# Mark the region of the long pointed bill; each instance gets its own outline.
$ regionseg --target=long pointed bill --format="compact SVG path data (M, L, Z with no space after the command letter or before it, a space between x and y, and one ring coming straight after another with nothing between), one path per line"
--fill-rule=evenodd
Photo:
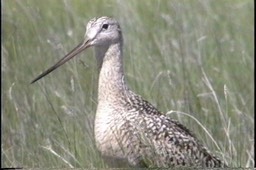
M37 81L50 73L69 60L87 48L90 47L90 41L91 43L90 39L84 39L86 40L81 43L70 52L66 55L54 65L44 72L34 79L31 83L31 84Z

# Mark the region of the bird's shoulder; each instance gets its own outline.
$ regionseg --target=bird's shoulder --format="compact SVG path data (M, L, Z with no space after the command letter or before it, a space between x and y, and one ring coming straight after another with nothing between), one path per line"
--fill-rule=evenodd
M155 136L163 137L166 138L172 136L181 136L184 138L192 138L192 139L197 141L197 140L195 136L189 129L179 122L177 120L173 119L165 114L161 112L149 102L141 97L141 96L131 92L132 93L129 97L128 101L126 103L126 107L129 111L130 112L137 113L133 115L136 115L141 118L135 118L140 125L144 126L147 131L147 133L152 134Z

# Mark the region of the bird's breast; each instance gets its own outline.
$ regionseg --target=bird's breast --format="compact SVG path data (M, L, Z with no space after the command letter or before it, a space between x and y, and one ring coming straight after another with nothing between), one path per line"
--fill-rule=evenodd
M122 152L121 145L123 139L121 130L125 123L121 116L122 109L118 108L115 108L110 105L106 104L103 105L99 104L98 106L96 115L95 120L95 129L94 127L95 135L96 145L100 152L104 155L123 157L125 156Z

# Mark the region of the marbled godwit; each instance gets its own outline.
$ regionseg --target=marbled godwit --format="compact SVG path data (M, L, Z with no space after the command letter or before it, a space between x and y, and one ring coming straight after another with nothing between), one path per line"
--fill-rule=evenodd
M90 46L94 46L99 72L98 97L98 103L95 121L95 137L96 145L101 154L109 160L113 160L112 165L119 162L127 162L130 166L141 167L177 167L181 166L194 167L226 167L225 163L210 153L193 134L183 125L158 111L155 107L141 97L130 90L127 85L124 78L122 49L123 43L122 33L119 24L115 19L107 17L93 18L88 22L84 41L53 66L44 72L32 81L33 83L51 72Z

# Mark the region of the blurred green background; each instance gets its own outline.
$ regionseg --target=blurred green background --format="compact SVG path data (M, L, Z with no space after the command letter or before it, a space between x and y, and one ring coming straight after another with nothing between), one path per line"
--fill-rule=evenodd
M96 63L92 49L88 50L35 84L30 84L31 80L52 65L83 40L86 24L91 18L105 15L114 17L119 21L123 31L126 78L131 89L142 96L164 113L172 110L170 117L177 119L193 131L200 140L216 155L233 167L254 167L254 83L253 79L254 67L254 0L224 0L220 1L210 0L128 0L111 0L107 1L99 0L88 1L80 0L2 0L2 63L1 67L2 75L2 126L1 162L3 167L46 168L102 168L107 167L102 160L94 145L93 122L97 104L97 74Z

